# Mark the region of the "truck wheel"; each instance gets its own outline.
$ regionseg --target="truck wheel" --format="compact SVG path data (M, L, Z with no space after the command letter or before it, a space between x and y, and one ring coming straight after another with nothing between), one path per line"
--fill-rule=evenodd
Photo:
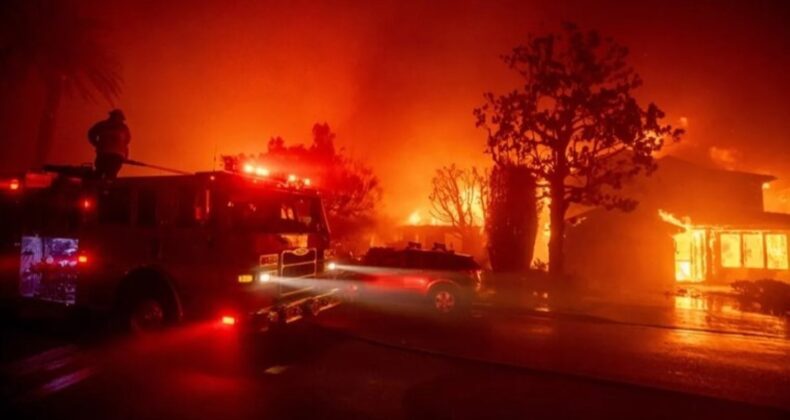
M167 320L165 305L158 299L153 297L142 297L134 302L130 307L128 314L128 325L130 330L136 333L142 333L160 330L165 327Z
M462 305L462 300L457 288L449 286L436 286L429 294L429 302L434 313L445 316L452 315L459 312Z
M179 320L180 316L177 296L170 287L166 279L159 274L145 271L140 271L131 274L123 280L117 292L116 319L120 327L124 330L139 333L159 330Z

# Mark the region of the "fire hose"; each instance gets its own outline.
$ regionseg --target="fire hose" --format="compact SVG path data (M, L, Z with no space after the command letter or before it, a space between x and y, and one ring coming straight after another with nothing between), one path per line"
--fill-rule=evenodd
M123 163L129 165L149 168L171 173L183 175L190 175L191 173L189 172L157 165L150 164L142 162L129 159L125 159Z

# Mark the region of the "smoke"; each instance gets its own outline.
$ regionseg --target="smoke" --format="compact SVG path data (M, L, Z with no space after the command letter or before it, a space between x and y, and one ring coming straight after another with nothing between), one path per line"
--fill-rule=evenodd
M514 1L355 2L338 0L322 2L288 1L192 2L116 1L86 0L85 9L109 22L124 70L125 89L118 106L125 111L132 133L132 157L137 160L188 170L210 170L215 155L262 152L271 136L281 136L290 144L309 141L310 129L315 122L328 122L337 133L337 143L354 158L369 162L383 183L385 212L396 220L405 220L413 210L429 207L430 179L435 169L447 164L486 166L485 133L475 128L471 109L481 104L483 91L506 92L519 85L497 57L525 39L526 34L556 30L562 21L575 21L583 27L598 29L630 48L632 62L645 81L639 98L655 102L667 112L667 121L694 121L685 141L698 145L703 159L710 146L744 151L741 163L782 176L790 153L784 142L790 129L785 93L790 90L784 42L788 37L787 12L741 2L726 3L655 1L642 2ZM59 116L53 161L77 163L93 160L84 133L91 124L106 115L109 105L84 103L78 98L65 98ZM41 92L31 88L0 115L0 139L9 147L6 163L23 162L34 137ZM728 166L726 153L714 152ZM6 122L21 126L9 133Z
M740 162L742 162L742 154L737 148L731 148L712 146L708 150L708 154L711 161L721 168L731 170L735 170Z

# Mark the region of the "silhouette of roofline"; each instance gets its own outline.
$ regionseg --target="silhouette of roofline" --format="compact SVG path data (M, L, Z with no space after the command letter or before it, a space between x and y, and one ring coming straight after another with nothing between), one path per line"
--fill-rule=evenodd
M776 180L777 178L771 175L725 169L708 165L704 165L693 162L671 155L666 155L656 160L660 171L661 167L661 162L669 161L706 171L724 173L730 176L735 176L745 178L751 178L756 181L769 182Z

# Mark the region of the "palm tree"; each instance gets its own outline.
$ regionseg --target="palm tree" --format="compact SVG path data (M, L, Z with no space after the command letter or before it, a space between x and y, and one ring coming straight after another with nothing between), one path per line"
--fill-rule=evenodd
M67 0L15 0L3 2L0 20L0 64L4 79L19 81L31 73L36 75L44 89L44 107L38 126L36 149L36 164L44 163L52 147L55 131L56 117L64 95L78 95L85 100L96 102L99 96L112 105L121 92L120 63L101 42L105 34L99 21L81 15L73 3Z

